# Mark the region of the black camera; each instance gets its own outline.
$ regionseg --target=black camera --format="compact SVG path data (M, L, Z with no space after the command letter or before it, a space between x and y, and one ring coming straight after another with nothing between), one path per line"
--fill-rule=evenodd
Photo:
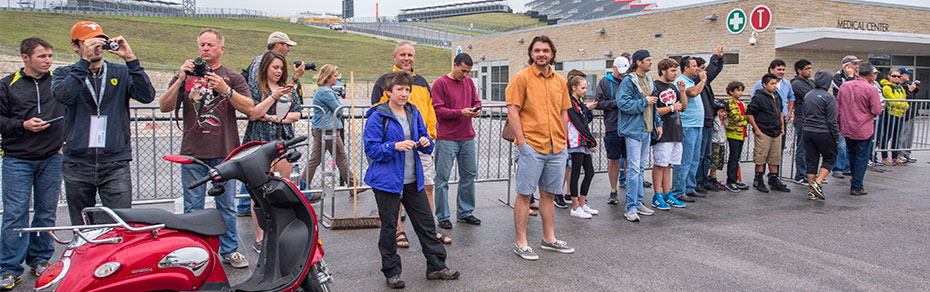
M317 68L316 62L306 63L302 61L295 61L294 64L296 66L300 66L302 63L306 72L311 70L314 71L317 71L316 66Z
M346 89L344 85L340 84L336 84L332 86L332 89L337 96L343 99L347 98L346 97Z
M119 50L120 46L119 46L118 42L107 40L102 44L102 49L105 50L115 51Z
M209 66L207 64L202 58L198 57L193 62L193 70L190 72L188 72L188 75L195 77L204 77L207 73L212 72L212 68Z

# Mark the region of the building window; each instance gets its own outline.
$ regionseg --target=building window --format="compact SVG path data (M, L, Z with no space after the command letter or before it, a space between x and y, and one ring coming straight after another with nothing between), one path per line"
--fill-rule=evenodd
M606 69L610 70L611 69L612 69L614 61L614 59L608 59L610 60L606 60Z
M562 71L563 69L563 63L561 62L557 62L556 64L555 62L554 69L556 71Z
M509 77L509 66L491 66L490 72L491 78L491 101L505 101L505 92Z
M595 74L589 74L586 76L587 86L587 90L585 95L585 99L592 99L594 98L597 85L597 75Z

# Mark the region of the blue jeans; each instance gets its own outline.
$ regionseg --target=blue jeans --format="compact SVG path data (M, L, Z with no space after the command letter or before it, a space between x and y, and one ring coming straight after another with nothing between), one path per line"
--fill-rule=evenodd
M795 128L796 143L796 147L794 156L795 164L795 171L794 180L802 180L806 181L806 152L804 142L802 138L803 128L803 122L794 121L793 123Z
M477 164L476 149L474 139L460 141L436 140L434 158L436 171L434 195L435 203L435 215L440 221L449 219L451 215L448 204L449 187L448 182L454 162L458 160L458 170L459 178L456 203L457 211L457 218L465 218L471 216L475 208L475 190L474 181L477 175Z
M237 251L239 242L236 224L236 212L234 203L236 182L233 180L218 184L225 189L223 194L214 197L216 209L220 211L226 226L226 233L220 236L220 255L224 256ZM188 213L204 209L204 205L206 192L206 184L193 189L186 188L190 183L207 175L208 170L206 167L194 164L189 164L181 166L184 206L184 213ZM214 167L222 162L224 158L216 158L212 159L200 159L205 163Z
M712 145L713 127L703 127L701 134L702 134L701 139L698 160L698 166L695 175L696 184L705 185L709 180L710 162L712 158Z
M851 172L850 165L850 161L848 157L848 153L846 139L842 137L842 133L839 133L839 141L836 162L831 172L838 173L847 173Z
M681 165L676 165L673 174L673 187L671 194L677 198L687 193L693 192L697 184L696 179L696 175L700 160L700 152L702 133L703 129L700 127L683 127L682 156Z
M3 243L0 247L0 274L8 274L21 275L24 270L21 264L25 261L28 265L33 266L49 260L55 251L51 237L46 232L22 234L13 232L13 228L38 227L48 227L55 226L57 204L60 196L63 177L62 170L62 159L61 154L54 154L50 157L40 160L28 160L7 156L2 159L2 198L3 202L2 227L0 227L0 239ZM34 200L34 215L30 226L29 222L30 199Z
M644 188L639 187L643 185L643 171L648 159L651 136L651 133L643 133L639 140L630 137L624 136L626 143L626 149L628 164L626 172L626 181L630 187L625 188L626 198L626 211L635 210L642 202L644 198Z
M864 140L856 140L848 138L845 138L849 156L852 173L852 177L850 181L850 190L861 190L864 188L863 183L871 148L871 138Z

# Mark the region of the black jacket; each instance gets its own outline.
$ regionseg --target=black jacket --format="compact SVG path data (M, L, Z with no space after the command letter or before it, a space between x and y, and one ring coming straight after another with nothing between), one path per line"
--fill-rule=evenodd
M794 93L795 100L794 109L794 120L803 122L804 118L804 104L807 93L814 89L815 87L813 80L807 79L802 78L796 75L791 81L791 87ZM831 80L826 80L826 88L829 89L832 78L831 76Z
M612 74L608 74L598 82L595 94L595 98L598 103L595 108L603 111L605 127L605 133L612 132L616 132L618 127L618 121L619 111L616 105L616 97L622 78L619 80L615 79Z
M52 122L46 129L36 133L26 130L23 125L24 121L36 117L46 121L65 115L65 107L53 98L51 87L51 74L47 73L38 79L28 76L21 70L0 80L0 133L3 139L2 145L5 155L28 160L38 160L47 158L58 152L62 145L64 121Z
M831 86L833 93L834 96L837 96L840 87L844 82L853 80L857 77L855 76L851 76L853 77L846 76L845 72L842 69L833 75Z
M772 137L776 137L781 134L783 124L782 111L782 104L781 97L777 94L769 94L764 90L758 90L752 98L750 103L747 107L746 111L746 115L752 115L759 129L766 135Z
M723 69L724 62L723 58L713 54L707 64L706 69L707 80L705 80L705 85L701 93L701 99L703 103L704 114L704 127L712 127L717 114L714 107L715 96L711 84Z
M66 107L67 111L64 121L65 126L64 162L89 163L102 163L131 160L129 98L134 99L142 103L151 103L154 99L155 91L139 60L129 61L126 65L104 62L101 72L106 68L107 74L100 81L106 89L100 104L99 114L107 116L107 128L105 148L89 148L90 115L97 115L98 108L88 88L85 83L85 79L92 78L88 60L83 59L72 65L57 68L54 72L51 86L54 97Z
M814 79L815 87L805 95L803 109L804 114L803 127L804 132L829 134L833 141L838 142L839 136L839 131L837 121L837 109L836 98L828 92L831 85L832 75L827 71L821 70L816 73Z
M588 126L591 120L592 116L586 105L573 96L570 96L570 100L572 105L572 109L567 110L570 124L578 133L580 142L583 142L585 147L590 148L596 147L597 144L595 139ZM571 140L570 136L568 140Z

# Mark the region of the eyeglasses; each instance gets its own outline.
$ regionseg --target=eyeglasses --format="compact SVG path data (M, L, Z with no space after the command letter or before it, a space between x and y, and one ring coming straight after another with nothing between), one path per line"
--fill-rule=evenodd
M900 75L890 75L890 77L894 78L898 78L902 76Z

